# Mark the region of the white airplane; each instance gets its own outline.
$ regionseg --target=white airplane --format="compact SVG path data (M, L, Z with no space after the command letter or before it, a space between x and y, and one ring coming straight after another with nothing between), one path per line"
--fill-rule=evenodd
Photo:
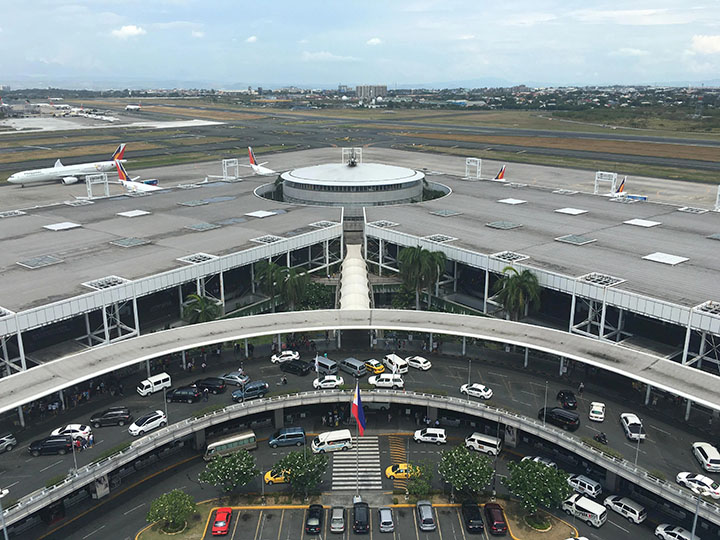
M250 163L249 165L239 164L242 166L247 167L251 167L256 175L271 175L278 174L273 170L262 166L268 162L258 163L253 152L252 147L248 147Z
M125 106L125 111L140 111L141 109L141 104L135 105L129 104Z
M147 192L160 190L164 189L157 185L157 180L139 181L140 177L130 178L120 160L116 160L115 164L117 168L119 181L122 186L129 191L134 192Z
M125 161L123 159L126 144L122 143L115 151L112 155L110 160L106 161L65 166L59 158L53 168L47 168L23 171L13 174L8 178L8 182L21 185L22 188L27 184L59 180L66 185L72 184L89 175L112 171L117 160Z

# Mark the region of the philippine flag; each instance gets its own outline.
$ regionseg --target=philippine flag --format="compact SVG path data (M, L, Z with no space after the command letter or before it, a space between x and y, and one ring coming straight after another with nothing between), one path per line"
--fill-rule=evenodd
M363 436L366 423L359 390L359 381L356 384L356 389L352 403L351 408L351 415L355 418L357 423L360 436Z

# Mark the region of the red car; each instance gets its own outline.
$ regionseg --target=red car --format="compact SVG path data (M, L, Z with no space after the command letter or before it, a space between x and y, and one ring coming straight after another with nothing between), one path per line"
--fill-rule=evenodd
M212 531L212 535L224 535L228 534L229 527L232 515L232 509L227 507L223 507L225 508L220 508L216 511L215 520L213 524Z

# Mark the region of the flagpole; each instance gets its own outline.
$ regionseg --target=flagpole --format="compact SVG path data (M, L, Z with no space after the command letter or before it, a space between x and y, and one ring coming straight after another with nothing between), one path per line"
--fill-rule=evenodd
M356 496L359 496L359 422L356 422Z

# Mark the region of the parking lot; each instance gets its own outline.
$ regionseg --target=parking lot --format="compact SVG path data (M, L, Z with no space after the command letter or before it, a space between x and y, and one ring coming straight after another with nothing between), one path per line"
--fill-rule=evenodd
M378 529L377 516L377 508L371 508L370 534L354 534L351 529L352 508L346 509L346 532L341 535L329 533L329 507L325 507L322 533L318 535L306 535L304 529L306 507L268 507L263 509L242 507L234 509L229 532L226 538L234 540L293 540L309 538L328 538L347 539L356 538L371 539L375 537L386 539L409 540L428 540L432 539L465 540L475 538L490 539L485 531L482 535L466 536L458 506L438 506L433 508L438 526L435 532L421 532L417 525L414 506L410 505L392 506L395 528L395 533L380 533ZM211 512L211 518L204 539L214 538L211 534L212 520L215 512Z

